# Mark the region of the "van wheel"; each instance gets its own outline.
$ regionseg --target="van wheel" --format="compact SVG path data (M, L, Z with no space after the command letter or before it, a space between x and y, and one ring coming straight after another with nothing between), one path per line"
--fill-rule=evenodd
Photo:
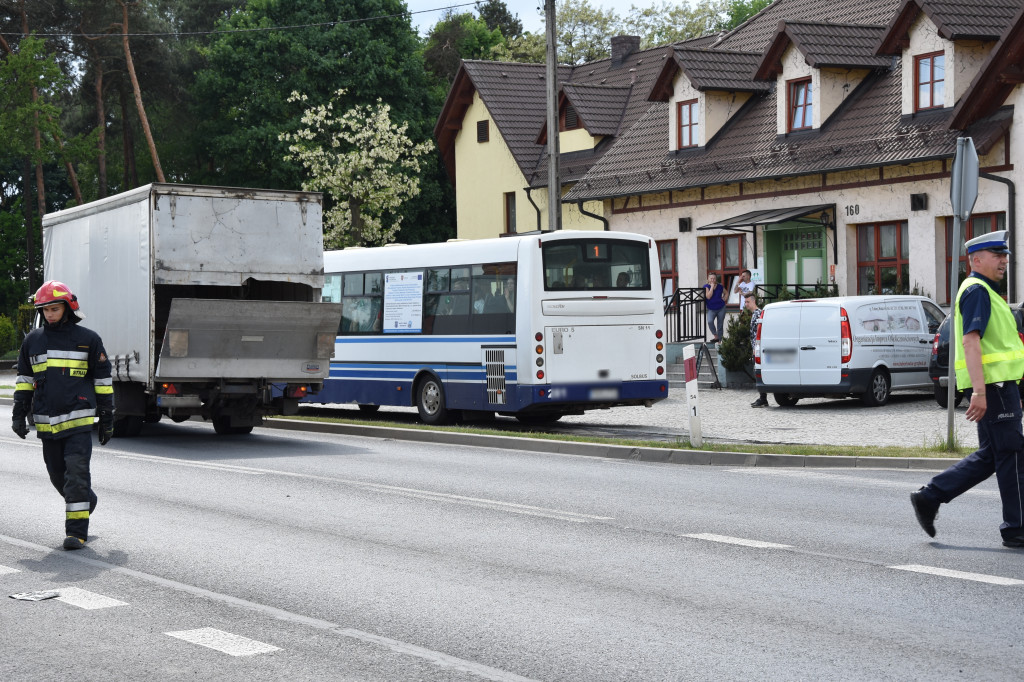
M446 423L449 418L448 410L445 405L445 393L442 385L436 377L429 375L421 380L417 386L416 397L416 403L420 419L426 424L435 425Z
M872 374L869 383L868 390L860 397L864 405L876 407L885 405L889 398L891 390L890 378L887 372L882 369L876 369Z
M800 398L790 393L774 393L773 396L778 405L784 407L791 407L796 405Z

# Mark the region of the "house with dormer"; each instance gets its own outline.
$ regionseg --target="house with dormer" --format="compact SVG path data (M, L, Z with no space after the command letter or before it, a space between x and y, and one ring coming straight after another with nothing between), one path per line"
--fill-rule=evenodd
M834 5L806 0L778 0L730 33L642 51L634 39L616 38L612 59L559 70L559 104L563 229L606 229L647 234L657 242L666 291L698 286L711 271L728 282L749 268L766 294L784 287L825 285L842 294L919 292L947 304L951 267L967 270L962 248L952 247L951 171L959 137L972 138L982 173L975 210L963 227L962 241L993 230L1011 229L1016 252L1024 248L1016 223L1016 189L1024 179L1010 152L1023 143L1024 5L1020 0L964 0L957 2L878 0ZM458 236L471 238L546 228L545 92L543 66L468 61L460 71L435 132L458 195ZM1019 301L1024 281L1012 261L1008 297ZM481 120L504 142L484 149L478 132Z

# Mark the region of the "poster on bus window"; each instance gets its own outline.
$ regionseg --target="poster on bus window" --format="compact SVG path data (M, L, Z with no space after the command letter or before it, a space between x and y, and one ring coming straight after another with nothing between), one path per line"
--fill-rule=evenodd
M422 310L424 274L422 271L385 273L383 333L420 333L422 328Z

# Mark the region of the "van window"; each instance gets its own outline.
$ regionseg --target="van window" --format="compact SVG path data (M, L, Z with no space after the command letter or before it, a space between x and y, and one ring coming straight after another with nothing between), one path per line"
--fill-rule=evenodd
M936 333L941 323L945 316L941 309L936 305L928 301L922 301L922 306L924 311L927 327L930 333Z

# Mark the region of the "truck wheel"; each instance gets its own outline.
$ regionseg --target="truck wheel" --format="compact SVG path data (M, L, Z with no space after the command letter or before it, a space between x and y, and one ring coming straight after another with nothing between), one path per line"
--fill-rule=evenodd
M445 396L444 389L439 379L432 375L428 375L419 382L416 393L416 403L420 418L425 424L434 425L446 423L449 417L445 402Z
M796 405L800 398L790 393L774 393L773 396L777 404L782 407L791 407Z
M137 415L125 415L114 420L113 429L113 436L120 438L130 438L139 436L143 427L144 417Z
M874 370L872 374L868 386L868 390L860 397L864 405L876 407L885 405L889 398L891 390L890 379L888 373L882 368Z

